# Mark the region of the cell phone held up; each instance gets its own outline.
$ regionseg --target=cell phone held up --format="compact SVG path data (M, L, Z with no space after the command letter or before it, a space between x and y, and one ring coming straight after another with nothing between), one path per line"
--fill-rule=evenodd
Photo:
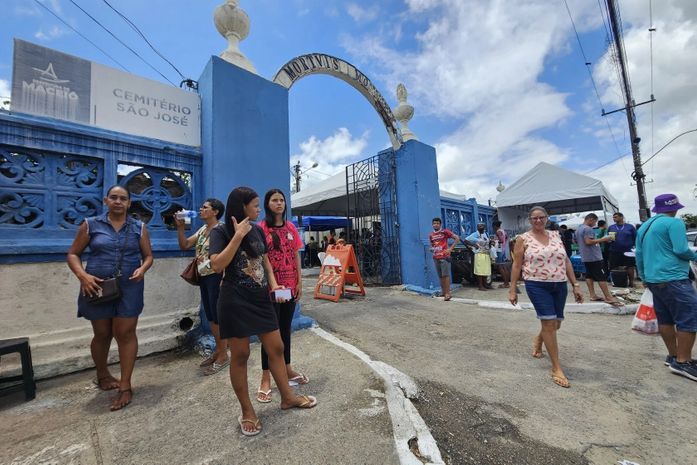
M278 289L274 291L273 292L274 300L278 300L281 299L287 301L291 300L292 298L292 294L291 289L287 288L283 288L285 289Z

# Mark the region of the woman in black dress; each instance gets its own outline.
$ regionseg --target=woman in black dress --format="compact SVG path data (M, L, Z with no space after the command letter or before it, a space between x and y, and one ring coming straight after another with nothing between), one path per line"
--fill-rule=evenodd
M242 412L238 419L242 433L247 436L257 435L262 428L249 396L247 363L250 353L249 337L256 334L259 338L268 356L270 370L281 396L281 408L312 408L318 403L313 396L297 396L289 386L284 357L284 349L276 316L269 292L283 288L277 284L269 261L266 255L266 241L260 228L250 222L257 219L260 213L259 198L255 191L246 187L238 187L231 192L227 201L226 210L230 221L211 230L209 251L212 268L218 273L224 273L218 301L218 316L221 339L227 339L231 353L230 374L231 383L240 404Z

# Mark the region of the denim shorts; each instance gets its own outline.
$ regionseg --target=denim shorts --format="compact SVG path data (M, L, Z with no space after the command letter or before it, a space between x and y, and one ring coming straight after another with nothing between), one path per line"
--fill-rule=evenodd
M222 276L219 274L213 274L200 277L200 287L201 301L207 320L218 325L217 304L220 289L220 284Z
M697 293L688 279L667 282L658 284L646 283L653 295L654 303L654 307L659 325L675 325L679 331L688 332L697 332Z
M438 277L441 278L451 278L451 257L446 257L448 258L438 259L434 258L434 263Z
M526 280L525 285L528 296L537 314L537 318L543 320L564 320L564 309L568 292L566 281L562 282L540 281L532 281Z

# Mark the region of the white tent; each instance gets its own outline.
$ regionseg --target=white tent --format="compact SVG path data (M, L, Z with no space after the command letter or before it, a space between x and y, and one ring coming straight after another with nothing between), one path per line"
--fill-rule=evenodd
M544 207L550 215L590 211L618 211L618 202L607 190L600 180L573 172L545 162L541 162L496 197L499 220L503 222L503 227L515 231L520 231L527 228L527 215L530 208L538 205Z
M346 173L343 170L319 183L311 186L297 193L293 193L291 197L292 215L312 216L345 216L348 208L347 201ZM466 200L466 196L440 190L441 198L449 198L460 201ZM377 188L377 177L373 177L368 181L363 181L361 184L364 190L368 190L372 188ZM373 207L376 215L379 208L376 203Z
M347 210L347 203L346 174L344 170L321 182L291 195L292 214L305 216L309 215L322 216L346 216Z

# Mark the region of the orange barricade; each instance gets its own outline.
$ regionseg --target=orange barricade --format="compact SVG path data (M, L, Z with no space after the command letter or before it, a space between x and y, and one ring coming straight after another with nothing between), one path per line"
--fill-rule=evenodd
M355 253L352 245L332 245L327 248L325 257L320 271L320 275L315 288L314 298L319 299L324 299L337 302L343 293L347 293L359 295L365 295L365 289L358 265Z

